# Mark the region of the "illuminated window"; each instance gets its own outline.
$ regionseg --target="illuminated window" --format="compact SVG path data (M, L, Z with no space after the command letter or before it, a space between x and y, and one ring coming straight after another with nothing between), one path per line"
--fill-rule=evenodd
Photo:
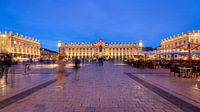
M175 46L177 46L177 42L175 42Z

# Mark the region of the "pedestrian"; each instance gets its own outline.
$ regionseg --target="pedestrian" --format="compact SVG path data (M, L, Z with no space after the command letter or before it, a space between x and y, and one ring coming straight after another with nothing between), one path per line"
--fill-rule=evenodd
M103 66L103 61L104 61L103 57L100 57L99 60L99 66Z
M80 66L80 60L76 55L74 62L75 76L75 80L79 80L80 76L79 70Z
M3 76L3 60L4 62L3 56L0 56L0 80Z
M7 86L8 83L8 74L9 68L10 68L12 64L12 60L11 56L7 55L5 55L3 59L2 65L3 63L2 72L4 77L5 77L4 81Z
M99 65L99 59L94 60L96 61L96 65Z
M104 64L104 59L105 58L101 57L101 66L105 65Z
M31 63L31 59L29 59L29 60L25 62L25 64L24 75L28 74L28 72L32 69L30 67Z
M64 57L63 56L59 56L58 63L58 72L57 83L57 87L63 88L64 87L64 83L65 71L65 64L66 66L64 59Z
M100 67L101 65L101 58L98 58L98 61Z

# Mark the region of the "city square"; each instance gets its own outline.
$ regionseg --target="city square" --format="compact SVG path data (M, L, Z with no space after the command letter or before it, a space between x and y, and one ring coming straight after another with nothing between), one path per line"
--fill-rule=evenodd
M69 76L66 76L65 81L65 85L64 89L57 88L55 82L49 83L48 86L42 85L46 83L55 79L55 75L54 71L48 71L45 75L45 70L41 70L44 72L37 72L33 73L28 77L24 75L22 80L19 73L15 75L17 81L5 88L1 88L1 104L2 112L7 111L11 112L20 111L41 111L46 112L69 111L82 111L91 112L100 111L111 112L120 111L124 112L135 111L143 112L147 111L151 112L156 111L160 112L161 111L167 112L170 111L198 111L199 107L199 79L192 79L169 76L169 70L165 69L155 70L157 69L138 69L120 62L105 62L104 66L99 66L94 63L87 63L81 68L80 73L80 81L74 81L74 75L73 70L71 70L69 64L67 68ZM175 103L171 101L169 95L165 97L152 90L152 87L147 87L142 83L134 78L129 77L130 74L154 86L159 88L168 93L172 96L187 102L194 107L188 107L180 102ZM18 95L25 91L30 91L30 94L26 96ZM49 65L43 68L50 69L54 65ZM12 98L13 102L7 100L11 96L17 96ZM33 87L39 88L33 91ZM28 80L30 82L26 85L22 83L27 83ZM51 73L53 77L48 77ZM40 89L40 85L45 86ZM6 101L8 102L11 104L6 104ZM182 107L177 107L178 104ZM36 77L35 74L39 74ZM162 74L160 73L162 70Z
M0 19L0 112L200 112L200 29L199 18L200 10L199 6L200 2L196 0L172 0L166 1L154 0L150 1L144 0L127 0L123 1L89 0L83 1L79 0L69 1L60 0L28 1L14 1L0 1L0 15L2 15Z

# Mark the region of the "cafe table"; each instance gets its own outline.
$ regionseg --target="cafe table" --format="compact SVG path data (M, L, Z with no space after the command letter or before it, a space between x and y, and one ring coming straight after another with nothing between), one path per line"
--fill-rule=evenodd
M179 67L180 71L183 71L185 73L184 77L189 77L189 73L193 72L192 71L192 68L188 67Z

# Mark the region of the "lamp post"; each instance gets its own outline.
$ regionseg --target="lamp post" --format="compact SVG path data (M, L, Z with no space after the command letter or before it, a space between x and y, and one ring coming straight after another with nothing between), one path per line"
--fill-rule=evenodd
M16 47L16 43L17 44L15 40L14 40L13 44L14 42L14 47L13 58L15 58L15 57L16 49L15 51Z
M58 50L59 50L58 54L60 55L60 48L62 44L61 41L58 41Z
M140 47L144 46L143 45L141 40L140 39L139 46Z
M139 44L139 46L141 49L140 49L142 52L142 46L143 46L142 40L140 40L138 46Z
M192 62L191 51L191 44L192 43L188 42L188 51L189 55L188 53L189 66L192 66Z

